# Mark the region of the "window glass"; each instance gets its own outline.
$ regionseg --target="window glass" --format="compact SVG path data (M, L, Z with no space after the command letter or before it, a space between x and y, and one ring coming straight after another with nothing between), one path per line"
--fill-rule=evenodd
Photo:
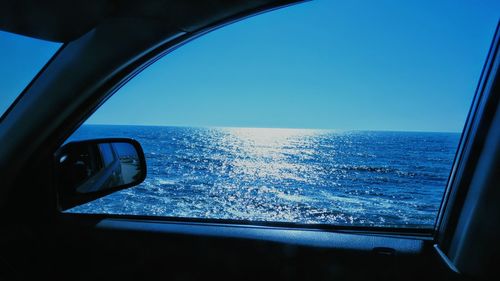
M0 102L0 117L6 111L16 98L24 89L38 72L53 55L62 44L40 40L15 34L0 31L0 83L1 87Z
M106 143L107 144L99 144L100 155L102 156L104 164L104 166L108 166L114 161L114 157L112 149L110 144Z
M71 138L75 140L102 137L130 137L139 141L145 149L149 176L143 184L69 210L76 213L130 214L188 218L367 226L431 228L434 224L457 148L461 133L498 20L499 2L452 1L312 1L250 18L207 34L174 51L142 72L121 89L90 118Z

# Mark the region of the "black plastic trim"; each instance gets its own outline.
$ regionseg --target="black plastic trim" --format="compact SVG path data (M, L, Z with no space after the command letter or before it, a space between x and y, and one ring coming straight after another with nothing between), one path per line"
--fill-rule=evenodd
M435 244L433 247L436 252L441 260L446 266L450 271L456 274L460 274L459 270L457 269L453 263L442 251L439 246L440 245Z
M436 223L435 228L435 237L443 251L447 251L457 224L459 216L469 188L476 165L482 150L487 133L499 99L499 93L492 93L490 87L496 71L495 66L498 59L500 47L500 24L498 24L496 30L481 77L460 143L448 185L444 195Z
M412 238L429 241L432 241L432 229L421 229L415 228L393 227L360 226L346 225L320 224L304 224L289 222L250 221L240 220L218 219L190 218L135 215L105 214L91 214L64 212L60 216L66 218L99 220L111 219L137 221L152 221L166 223L187 223L219 225L234 225L250 227L258 227L281 228L294 229L315 230L329 232L338 232L355 234L374 235L393 237L400 237Z
M159 220L123 219L110 218L94 219L87 217L76 221L73 215L66 215L61 217L62 221L72 224L77 222L81 225L99 230L118 231L130 231L140 233L151 233L213 237L218 238L229 238L259 240L310 247L333 248L343 250L351 250L370 251L381 248L390 248L401 254L418 254L422 252L425 244L431 242L418 238L377 235L361 233L331 232L326 232L320 229L301 229L285 227L278 227L236 224L184 222L167 222Z

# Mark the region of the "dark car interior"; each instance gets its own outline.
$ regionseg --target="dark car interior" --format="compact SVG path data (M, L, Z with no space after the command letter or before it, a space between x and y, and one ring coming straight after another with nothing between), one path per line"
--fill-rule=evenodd
M345 226L309 226L280 223L269 224L236 221L196 220L131 216L70 214L61 212L56 185L54 154L68 136L122 85L142 69L169 52L194 38L226 24L259 13L293 4L302 1L260 0L256 1L228 0L187 1L173 0L116 1L112 0L72 1L0 1L0 30L65 44L33 80L3 117L0 124L0 204L2 219L0 230L0 280L29 280L45 278L58 280L281 280L496 280L500 274L497 264L500 259L500 180L500 127L499 52L500 34L497 29L467 121L436 227L432 231L366 227L352 228Z

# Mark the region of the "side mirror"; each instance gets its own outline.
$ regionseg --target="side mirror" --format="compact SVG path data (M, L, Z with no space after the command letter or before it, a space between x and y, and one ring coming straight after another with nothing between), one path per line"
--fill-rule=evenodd
M64 210L86 203L120 190L137 185L143 182L146 176L146 164L143 151L139 143L135 140L123 138L113 138L111 139L100 139L72 142L66 144L57 151L55 156L56 176L60 208Z

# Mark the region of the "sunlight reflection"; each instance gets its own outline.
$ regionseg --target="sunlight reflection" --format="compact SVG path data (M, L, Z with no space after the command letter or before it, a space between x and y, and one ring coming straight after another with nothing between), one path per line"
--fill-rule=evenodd
M261 179L281 181L286 179L300 181L304 182L311 179L303 176L310 173L313 166L302 164L295 159L313 156L315 152L313 137L325 132L325 130L299 129L265 128L226 128L228 136L222 141L234 149L233 154L240 156L233 160L232 165L235 169L232 175L240 177L243 175L254 181L256 177Z
M307 138L318 135L323 130L303 129L264 128L227 128L228 132L234 137L235 137L245 144L245 145L240 148L255 156L271 156L278 157L282 156L284 152L295 154L301 152L301 149L295 149L291 152L291 148L298 142L308 142Z

